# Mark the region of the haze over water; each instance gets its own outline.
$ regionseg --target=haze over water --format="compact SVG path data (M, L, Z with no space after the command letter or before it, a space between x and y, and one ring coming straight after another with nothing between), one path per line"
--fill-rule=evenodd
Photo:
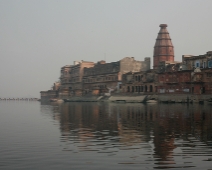
M29 102L25 101L1 101L0 106L1 110L0 129L1 140L0 141L0 169L91 169L161 169L168 168L183 169L187 168L194 169L211 169L212 153L212 126L211 128L212 117L210 112L212 105L186 104L174 104L170 105L164 104L135 104L93 103L66 103L49 105L33 101Z

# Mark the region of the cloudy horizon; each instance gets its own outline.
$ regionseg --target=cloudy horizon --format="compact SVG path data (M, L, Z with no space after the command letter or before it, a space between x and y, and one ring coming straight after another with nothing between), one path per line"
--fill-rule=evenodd
M208 51L212 51L210 42L212 34L211 14L211 9L212 1L190 0L185 1L181 0L175 1L163 0L159 1L139 0L110 0L106 1L102 0L63 0L59 1L55 0L0 0L0 20L1 24L0 29L0 74L1 84L0 97L40 97L40 91L46 90L50 89L53 83L58 80L60 73L60 68L65 65L72 65L74 61L82 60L95 62L106 59L106 62L112 62L117 61L125 57L133 57L137 60L143 61L145 57L150 57L153 61L153 49L157 35L160 29L159 24L168 24L167 29L171 37L175 52L175 61L181 61L182 55L200 55L204 54Z

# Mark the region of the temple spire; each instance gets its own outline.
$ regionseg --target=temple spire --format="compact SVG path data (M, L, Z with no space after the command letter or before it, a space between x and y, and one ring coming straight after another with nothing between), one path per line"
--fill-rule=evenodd
M167 26L167 24L160 24L160 30L157 37L154 48L154 52L153 57L154 61L153 65L154 69L157 69L158 66L160 61L170 61L170 62L174 61L174 45L173 47L172 42L168 32L166 28Z

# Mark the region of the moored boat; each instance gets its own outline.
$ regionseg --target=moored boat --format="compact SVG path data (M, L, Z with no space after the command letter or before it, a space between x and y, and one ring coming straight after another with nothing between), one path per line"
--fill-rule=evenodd
M51 98L49 101L52 102L56 102L58 99Z
M149 98L151 99L146 100L146 103L157 103L158 102L157 99L153 98Z
M71 102L71 100L69 99L63 99L64 102Z

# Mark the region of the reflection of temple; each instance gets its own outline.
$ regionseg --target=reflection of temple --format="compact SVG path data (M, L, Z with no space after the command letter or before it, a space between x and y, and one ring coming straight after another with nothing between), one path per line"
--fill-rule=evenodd
M212 129L211 125L212 121L212 116L210 112L212 106L203 105L163 104L155 104L151 105L137 104L93 103L61 103L63 104L51 107L52 111L58 114L53 114L54 120L58 120L60 124L61 135L64 140L68 141L73 140L77 140L85 144L91 143L93 140L97 141L114 142L127 146L140 145L144 143L148 144L152 142L154 149L152 155L158 165L165 164L174 164L175 160L174 161L175 148L177 147L181 148L181 152L186 152L182 147L176 144L176 141L180 140L187 141L187 144L192 143L190 144L194 145L193 139L201 141L207 144L208 141L212 142ZM47 112L44 106L42 112ZM117 140L110 141L112 138Z

